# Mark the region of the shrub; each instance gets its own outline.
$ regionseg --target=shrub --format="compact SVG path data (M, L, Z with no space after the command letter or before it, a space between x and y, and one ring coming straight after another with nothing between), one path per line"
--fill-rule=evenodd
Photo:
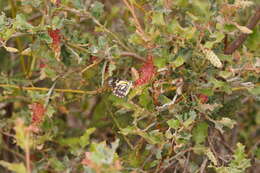
M10 0L6 1L0 0L0 62L1 79L0 86L0 115L1 119L0 172L14 171L18 173L49 172L128 173L199 172L237 173L259 171L259 126L260 122L259 97L260 92L259 77L260 62L259 39L260 35L258 22L260 18L260 8L256 1L237 0L233 1L195 0L139 0L104 1L84 0Z

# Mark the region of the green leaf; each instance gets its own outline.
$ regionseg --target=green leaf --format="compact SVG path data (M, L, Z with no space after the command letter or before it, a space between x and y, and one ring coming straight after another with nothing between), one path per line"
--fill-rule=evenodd
M221 32L216 32L209 37L214 38L216 39L213 41L207 41L204 46L205 48L212 49L212 48L215 44L219 43L224 39L225 35Z
M169 120L168 119L167 123L170 128L177 129L179 128L180 124L179 120L173 119Z
M82 148L89 144L90 143L89 138L90 140L90 135L97 129L93 128L89 128L91 129L86 129L86 130L82 136L80 137L79 142L79 143Z
M51 165L55 170L61 172L59 171L64 171L66 168L64 164L56 158L52 158L48 159Z
M120 131L121 134L125 135L132 134L136 133L136 127L132 126L129 126L125 128L122 128Z
M188 126L189 128L189 124L190 126L194 121L195 120L197 115L195 111L190 111L189 113L189 117L185 122L184 120L183 126L187 128Z
M233 128L233 127L236 123L235 121L225 117L224 116L221 120L217 120L215 122L215 120L213 121L215 125L215 129L216 128L222 133L224 133L223 128L225 126L229 128Z
M248 88L248 91L252 94L256 96L258 95L259 97L260 93L260 86L257 86L253 88Z
M143 39L137 34L135 33L131 35L130 36L128 40L130 43L137 45L143 44Z
M144 138L148 143L153 144L158 144L163 142L164 141L164 137L163 133L159 132L159 130L152 130L152 131L147 133L142 131L138 131L138 134Z
M153 12L152 20L152 24L159 25L165 25L165 23L163 13L155 12L154 14Z
M148 88L145 88L142 93L140 97L139 98L139 104L143 107L149 110L151 110L152 106L153 106L152 101L152 99L149 93Z
M1 160L0 163L0 165L6 168L11 171L15 172L16 173L27 173L27 171L23 163L11 163Z
M136 87L130 92L128 96L128 100L132 100L135 96L138 96L142 94L143 92L147 87L146 85L143 85Z
M199 88L199 93L204 94L208 96L210 96L214 95L214 91L210 88L201 88L200 90Z
M161 68L165 67L167 62L167 58L163 57L157 57L155 58L154 59L154 65L159 68Z
M169 25L167 27L167 31L170 33L174 34L178 34L182 32L183 30L183 29L180 25L178 21L175 19L173 19Z
M58 16L54 16L51 22L52 22L52 27L55 27L52 29L59 29L63 27L64 19L65 18L61 18Z
M104 11L104 6L101 2L95 1L94 2L91 6L91 13L94 17L98 17L97 18L101 16Z
M178 56L176 60L174 60L171 64L176 68L184 64L185 60L182 56Z
M94 162L99 165L104 164L105 164L109 165L113 163L115 157L117 156L116 151L116 150L119 145L119 139L118 139L110 145L112 146L111 148L107 146L105 142L97 143L92 143L91 145L90 152L91 150L90 160Z
M204 143L206 138L208 134L208 124L206 122L202 122L200 123L193 129L192 133L192 137L196 144L200 144Z
M18 14L16 17L16 22L12 25L16 28L22 30L26 30L33 29L33 26L27 22L24 15L22 14Z
M235 151L233 156L234 158L229 165L231 167L232 167L242 170L240 171L245 171L246 169L247 168L251 166L250 161L251 160L246 158L245 150L245 146L240 143L237 143L237 147Z
M31 141L30 135L22 119L17 119L15 123L15 128L14 128L16 133L15 134L16 143L24 150L28 147L30 148L32 144L32 139Z

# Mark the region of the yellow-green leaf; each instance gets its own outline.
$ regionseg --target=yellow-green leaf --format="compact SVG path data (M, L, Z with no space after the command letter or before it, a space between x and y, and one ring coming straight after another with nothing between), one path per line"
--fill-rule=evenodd
M15 172L16 173L27 173L26 169L23 163L11 163L1 160L0 163L0 165L6 168L11 171Z
M14 53L18 52L19 50L15 48L11 47L9 47L5 46L4 48L9 52Z

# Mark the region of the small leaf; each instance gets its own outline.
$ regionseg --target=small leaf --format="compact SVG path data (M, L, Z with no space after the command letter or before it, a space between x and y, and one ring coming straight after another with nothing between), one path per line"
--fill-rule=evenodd
M234 23L237 28L243 33L247 34L251 34L252 32L253 31L248 28L244 26L241 26L236 23Z
M94 128L91 128L87 129L81 137L80 136L79 143L82 148L89 144L90 143L89 138L90 140L90 135L97 129Z
M209 148L207 151L206 149L206 154L211 162L216 166L218 164L217 161L216 157L214 155Z
M185 61L183 57L179 56L178 55L177 59L172 62L172 63L174 66L176 68L184 64Z
M208 124L204 122L199 123L193 130L192 133L193 134L192 137L196 144L200 144L204 142L206 137L207 137L208 133Z
M248 90L251 94L256 95L254 96L260 95L260 86L257 86L253 88L248 88Z
M170 128L177 129L179 128L180 124L179 120L171 119L172 120L168 120L167 123Z
M190 113L189 111L189 117L185 122L184 120L183 126L187 128L188 126L189 128L189 124L190 126L194 121L196 119L196 115L197 116L195 111L191 111Z
M17 119L15 123L15 128L14 128L16 133L15 136L16 142L24 151L28 146L29 148L32 144L32 141L30 139L29 133L26 128L22 119Z
M23 163L11 163L1 160L0 163L0 165L6 168L11 171L15 172L16 173L27 173L26 169Z
M231 130L233 127L236 123L235 121L225 117L222 118L222 119L218 121L220 123L227 127L229 127Z
M161 13L157 12L153 14L152 19L152 24L161 25L165 25L165 23L163 13Z
M31 48L29 47L25 49L21 52L21 55L28 56L30 56L32 52Z
M95 1L91 6L91 13L94 17L98 17L97 18L101 16L104 10L104 6L101 2Z

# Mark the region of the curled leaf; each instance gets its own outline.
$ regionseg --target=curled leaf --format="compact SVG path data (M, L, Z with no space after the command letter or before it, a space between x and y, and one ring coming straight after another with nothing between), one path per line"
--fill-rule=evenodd
M245 26L241 26L238 24L234 22L233 24L243 33L246 34L252 34L250 33L254 32Z
M155 72L155 67L153 61L153 56L149 55L147 58L147 60L145 64L143 64L143 65L140 69L140 76L135 82L135 86L139 86L147 83L152 79L155 74L156 70Z

